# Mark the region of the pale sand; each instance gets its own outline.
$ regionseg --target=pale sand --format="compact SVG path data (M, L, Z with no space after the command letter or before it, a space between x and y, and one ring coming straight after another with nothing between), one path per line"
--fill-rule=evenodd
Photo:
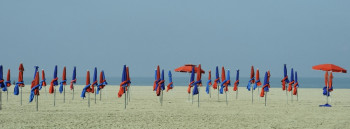
M0 129L9 128L265 128L350 128L350 89L337 89L333 92L331 103L333 108L321 108L317 106L325 103L326 99L321 95L322 89L312 89L300 88L299 92L299 102L295 96L293 102L286 103L286 94L279 88L272 88L268 95L268 103L265 108L263 98L258 99L257 89L254 94L255 100L253 105L251 102L251 92L248 92L244 87L240 87L238 100L235 99L235 94L230 86L228 97L228 106L226 106L224 95L220 95L220 102L217 102L217 90L213 91L211 99L205 92L205 87L201 87L200 92L200 108L197 107L197 95L193 105L188 100L187 87L176 87L172 90L164 93L164 102L162 107L151 86L132 86L131 102L124 111L124 98L117 98L117 91L120 87L112 86L107 86L103 91L102 101L97 100L97 104L94 103L94 95L91 95L91 107L88 108L87 99L80 98L81 90L84 86L76 86L75 99L72 101L72 94L67 84L66 95L66 103L63 103L63 94L57 94L56 107L53 106L53 94L45 94L44 90L41 90L39 100L39 112L35 111L35 102L28 103L29 91L29 84L24 89L23 102L23 106L20 106L19 97L12 94L13 90L13 86L10 87L9 98L9 102L6 102L6 92L2 94L3 100L3 108L0 112Z

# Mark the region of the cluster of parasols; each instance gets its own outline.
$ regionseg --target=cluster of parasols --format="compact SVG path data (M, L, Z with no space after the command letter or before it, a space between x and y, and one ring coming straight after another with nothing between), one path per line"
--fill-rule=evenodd
M201 74L206 72L201 67L200 65L187 64L176 69L175 72L181 72L190 73L190 80L187 91L188 95L188 101L190 101L190 97L192 94L192 105L193 103L193 98L196 94L198 98L198 108L200 103L199 94L200 88L202 85ZM230 77L230 70L225 73L225 68L222 66L221 77L221 81L220 79L218 66L216 66L216 77L212 85L211 73L210 69L206 88L206 92L211 99L211 87L218 92L218 102L219 100L219 95L225 93L226 99L226 105L228 105L227 96L228 88L231 84ZM97 69L95 66L93 77L93 83L90 83L90 73L87 69L86 81L86 85L83 89L81 95L83 99L86 97L86 93L88 93L88 105L90 108L90 93L95 93L95 104L96 102L96 95L100 93L100 101L101 99L102 90L107 84L103 69L100 73L99 83L97 77ZM266 105L266 99L270 86L270 71L266 71L264 76L263 85L260 80L259 69L255 71L253 66L251 66L251 70L250 79L246 88L252 93L252 104L253 102L253 98L254 90L257 89L262 85L261 91L259 97L265 97L265 107ZM333 78L333 72L337 72L346 73L346 70L338 66L331 64L322 64L311 67L313 69L326 71L325 76L325 85L323 89L323 95L327 96L327 103L323 105L319 107L332 107L328 102L328 98L333 90L332 80ZM293 95L297 96L298 101L298 89L299 85L298 81L297 72L294 72L293 67L291 70L290 80L287 74L287 67L285 63L284 68L284 75L282 81L282 90L286 91L287 101L288 104L288 92L291 92L291 99L293 102ZM31 84L31 89L29 98L29 102L36 101L36 109L38 112L39 90L41 90L44 85L46 92L46 79L44 70L42 70L42 78L40 82L39 75L38 66L34 66L35 70L34 74L34 78ZM130 84L131 84L129 72L129 68L125 64L123 67L122 78L119 89L118 96L120 99L125 93L125 110L130 98ZM165 90L165 85L164 70L160 71L159 64L155 72L155 79L153 89L159 97L159 101L163 106L163 90ZM15 84L14 91L14 95L20 95L20 103L22 106L22 88L25 86L23 80L23 74L24 68L22 62L19 67L19 73L18 80ZM6 82L3 78L3 66L0 64L0 87L2 91L7 92L7 101L8 99L8 90L7 88L11 86L10 73L10 69L8 69ZM49 93L54 95L54 107L56 104L56 86L58 86L57 66L56 64L54 71L53 80L50 82ZM65 102L65 85L67 85L66 72L66 66L63 69L62 79L60 83L59 91L64 97L63 101ZM73 93L72 99L74 99L74 85L77 81L76 76L76 67L74 67L73 72L72 79L70 82L70 88ZM232 90L236 92L236 99L238 98L239 70L237 70L236 79ZM167 92L174 87L171 71L168 72L169 79L169 83L166 90ZM0 109L1 111L2 99L2 93L0 90ZM327 75L329 71L331 75ZM197 75L196 81L195 79L195 75ZM286 85L288 82L288 88Z

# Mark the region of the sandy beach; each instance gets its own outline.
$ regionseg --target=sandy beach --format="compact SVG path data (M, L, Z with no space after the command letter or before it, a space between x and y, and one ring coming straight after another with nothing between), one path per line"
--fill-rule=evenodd
M35 111L35 102L28 103L29 91L29 84L24 88L23 95L23 106L20 106L20 97L12 94L14 88L10 86L9 99L7 103L6 98L6 92L2 92L3 102L2 109L0 112L0 129L11 128L350 128L350 98L350 89L334 89L331 100L332 108L321 108L317 106L325 103L326 99L321 94L321 89L311 89L299 88L299 102L294 95L293 102L286 102L286 94L279 88L272 88L267 97L268 102L266 108L264 105L264 99L258 97L257 89L254 94L254 104L251 103L251 92L249 92L243 87L239 87L239 95L237 101L231 87L228 96L228 105L226 105L225 99L225 95L220 95L220 103L217 99L217 91L212 92L211 99L205 92L205 87L201 87L200 92L200 108L197 107L197 95L193 104L188 101L187 87L176 86L173 90L164 93L164 102L162 107L158 98L152 90L152 86L132 86L131 93L131 100L124 111L124 98L117 98L117 91L120 87L107 85L102 94L102 101L100 101L98 95L96 105L93 94L91 94L91 107L88 109L88 100L80 98L81 90L84 86L76 86L75 99L72 101L72 92L66 86L66 102L63 104L63 94L57 94L56 107L53 106L53 94L45 94L44 89L40 91L39 104L39 112Z

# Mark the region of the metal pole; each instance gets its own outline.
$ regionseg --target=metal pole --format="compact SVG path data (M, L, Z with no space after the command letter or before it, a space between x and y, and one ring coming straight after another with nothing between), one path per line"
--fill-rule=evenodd
M38 111L38 95L34 96L36 97L36 111Z
M193 92L192 94L192 105L193 103Z
M228 105L227 95L227 91L225 91L226 99L226 105Z
M45 93L47 97L47 95L46 86L44 87L45 89Z
M217 87L218 93L218 103L219 101L219 82Z
M287 103L288 105L288 98L287 89L285 89L286 91Z
M163 104L163 90L161 90L161 107Z
M88 107L90 107L90 91L88 94Z
M209 86L209 93L211 99L211 88Z
M71 90L73 91L72 93L73 97L72 95L72 100L74 100L74 88Z
M126 108L126 100L127 102L126 94L124 94L125 102L125 110ZM126 90L124 86L124 93L126 93Z
M254 89L253 91L253 85L252 87L251 85L252 95L252 105L253 103L253 93ZM252 85L252 83L250 84ZM249 83L250 83L250 82L249 81Z
M291 100L293 103L293 94L291 90Z
M64 104L65 102L65 86L63 84L64 92Z
M130 98L131 95L131 89L130 88L132 87L128 86L129 87L128 90L129 94L128 99L129 103L130 101L131 96Z
M298 100L298 92L300 91L297 91L297 102Z
M198 98L198 107L199 109L200 102L200 98L199 93L197 94Z
M2 108L2 92L0 90L0 111Z
M267 94L267 92L265 92L265 106L266 106Z
M21 96L20 101L22 107L22 86L21 88Z
M260 93L259 91L259 87L257 85L258 93ZM258 95L258 99L260 100L259 94Z
M328 104L328 97L329 97L328 93L329 95L328 90L328 85L327 85L326 89L327 91L327 95L326 93L327 97L327 103L325 104Z
M56 94L56 87L54 85L54 105L55 107Z
M8 101L8 89L7 91L7 103Z
M95 90L95 94L94 92L95 96L94 100L95 98L95 105L96 103L96 91L97 87Z
M102 91L101 89L100 92L100 100L101 102Z
M236 101L238 98L238 89L237 87L236 96Z

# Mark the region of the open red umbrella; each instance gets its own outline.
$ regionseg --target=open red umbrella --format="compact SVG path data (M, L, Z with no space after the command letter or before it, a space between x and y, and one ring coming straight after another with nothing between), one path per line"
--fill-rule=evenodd
M337 66L333 64L322 64L314 66L313 65L312 69L317 70L329 71L334 72L338 72L347 73L347 70L338 66Z
M328 102L328 97L330 96L330 92L334 91L333 90L332 82L333 76L332 72L335 72L347 73L347 70L336 65L332 64L321 64L319 65L313 66L312 69L317 70L319 70L326 71L325 78L325 87L323 89L323 95L326 95L327 97L327 103L323 105L320 105L320 107L331 107L330 103L329 105ZM331 72L331 76L329 81L328 79L328 71L330 71Z
M192 68L194 65L195 69L195 73L197 73L198 67L195 66L197 65L190 64L186 64L183 66L179 67L175 69L175 72L182 72L191 73L192 72ZM204 74L205 72L203 69L199 69L202 71L200 72Z

